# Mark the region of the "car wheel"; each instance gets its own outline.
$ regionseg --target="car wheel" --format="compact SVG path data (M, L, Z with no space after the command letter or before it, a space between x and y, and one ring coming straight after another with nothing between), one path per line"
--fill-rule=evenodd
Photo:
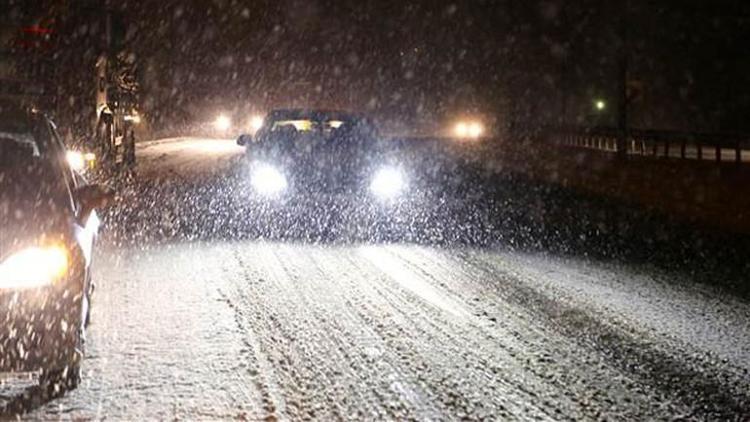
M76 338L75 355L71 359L66 366L50 369L43 370L39 379L39 385L42 393L48 398L55 398L61 396L66 392L77 388L81 380L81 364L85 351L85 338L86 332L85 325L79 322ZM84 301L88 300L84 297Z

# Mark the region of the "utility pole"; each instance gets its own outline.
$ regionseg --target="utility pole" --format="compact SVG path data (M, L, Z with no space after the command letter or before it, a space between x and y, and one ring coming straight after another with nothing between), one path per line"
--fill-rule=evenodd
M618 114L617 125L618 129L617 144L617 156L622 159L627 159L628 143L628 115L627 111L628 105L627 85L628 69L628 26L629 0L624 1L624 9L619 27L620 39L618 51Z

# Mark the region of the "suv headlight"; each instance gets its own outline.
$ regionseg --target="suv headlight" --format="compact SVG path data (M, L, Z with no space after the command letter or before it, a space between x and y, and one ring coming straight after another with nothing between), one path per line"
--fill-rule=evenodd
M271 195L279 193L287 188L287 180L283 173L274 167L264 163L256 163L251 171L251 183L253 188L259 193L265 195Z
M53 284L64 276L67 272L69 263L67 251L62 247L58 246L48 246L44 247L29 247L13 254L0 263L0 289L23 289L40 287Z
M370 184L370 190L378 197L385 199L396 197L406 189L407 185L406 179L402 171L396 168L389 167L385 167L376 172Z

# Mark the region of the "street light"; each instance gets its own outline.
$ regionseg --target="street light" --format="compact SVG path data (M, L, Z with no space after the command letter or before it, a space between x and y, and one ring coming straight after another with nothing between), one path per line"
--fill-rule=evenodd
M601 100L596 100L594 104L595 108L599 111L603 111L606 107L606 105L605 101Z

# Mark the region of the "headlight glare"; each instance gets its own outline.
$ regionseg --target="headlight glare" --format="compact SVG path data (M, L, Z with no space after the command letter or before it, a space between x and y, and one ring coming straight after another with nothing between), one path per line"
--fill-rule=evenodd
M406 187L406 181L404 175L399 169L387 167L379 170L374 176L371 182L370 189L375 195L381 198L392 198L400 194Z
M81 171L85 169L90 166L93 167L96 160L96 155L93 153L83 153L78 151L70 150L66 152L66 157L67 161L72 169L76 171Z
M81 152L75 151L67 151L66 156L68 162L72 169L78 171L85 169L85 161L84 156Z
M65 249L59 246L50 246L46 247L32 247L24 249L10 256L0 263L0 289L22 289L40 287L53 284L65 275L68 269L68 255Z
M264 163L258 163L253 166L251 173L251 183L254 190L263 195L272 195L282 192L287 186L287 180L283 173L272 166Z

